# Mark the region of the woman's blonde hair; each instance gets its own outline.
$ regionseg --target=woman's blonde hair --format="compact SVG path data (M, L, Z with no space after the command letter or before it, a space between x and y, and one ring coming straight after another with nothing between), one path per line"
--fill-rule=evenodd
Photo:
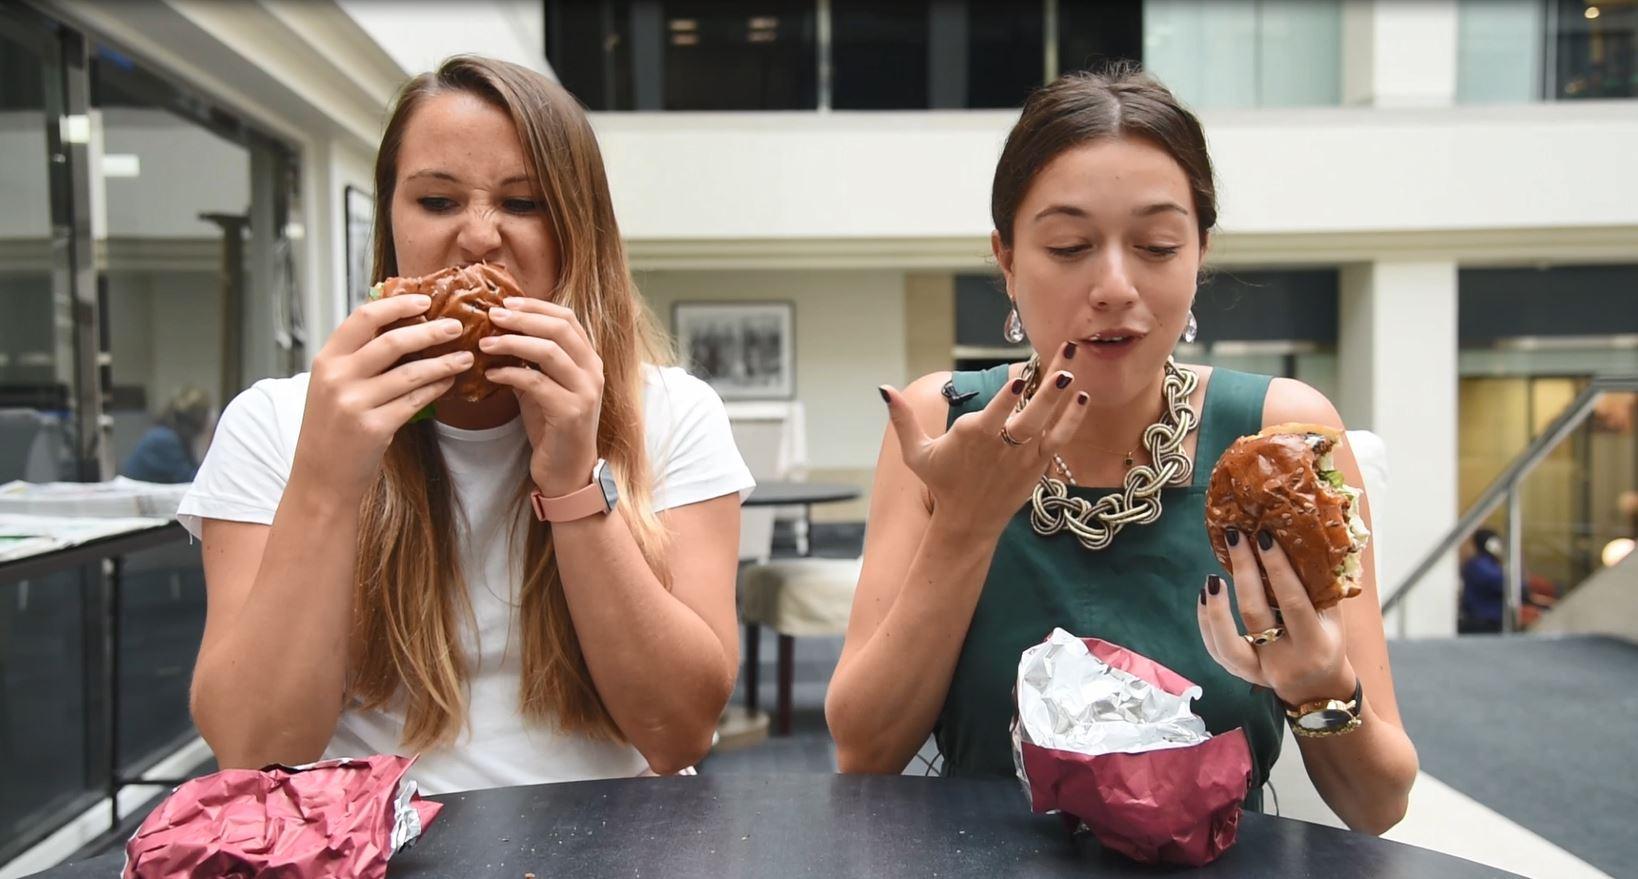
M390 217L405 126L420 106L436 95L461 91L486 101L510 115L561 257L552 300L574 309L603 361L605 385L597 437L598 453L612 464L622 498L619 508L651 568L669 588L664 532L650 508L652 486L643 433L643 364L670 362L661 333L640 298L628 268L599 149L584 110L570 94L544 76L517 65L480 57L458 56L407 83L397 98L382 140L375 167L374 283L398 273ZM372 709L401 695L405 714L404 745L417 748L451 742L467 720L467 668L461 633L473 620L456 548L456 502L431 420L400 428L386 453L382 468L361 508L348 694ZM524 514L530 479L522 474L513 506L514 521L526 521L520 599L513 629L522 635L521 705L526 718L603 740L623 740L593 684L570 617L554 555L550 527Z

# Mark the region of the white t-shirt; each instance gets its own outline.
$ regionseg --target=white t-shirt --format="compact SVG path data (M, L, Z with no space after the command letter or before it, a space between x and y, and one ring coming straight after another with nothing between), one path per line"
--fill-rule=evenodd
M424 791L438 793L499 786L640 775L649 768L633 746L599 742L524 721L519 703L521 637L512 626L521 576L521 554L509 555L507 534L527 522L521 515L508 524L517 487L527 476L527 439L520 418L495 428L471 431L435 424L456 494L470 521L458 520L457 546L476 625L462 637L469 671L469 721L456 743L422 753L413 774ZM292 467L308 386L307 374L260 381L242 393L226 408L196 479L180 504L178 519L197 537L204 518L271 524ZM644 404L646 445L653 472L653 508L658 511L732 494L747 496L754 482L734 443L724 407L710 387L675 367L646 367ZM342 713L326 757L403 752L401 700L369 712L351 705Z

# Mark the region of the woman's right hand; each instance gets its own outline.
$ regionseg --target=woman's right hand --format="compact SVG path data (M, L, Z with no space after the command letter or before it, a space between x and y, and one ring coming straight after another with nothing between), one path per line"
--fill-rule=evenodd
M384 453L395 433L417 413L448 391L459 374L473 364L473 353L463 351L396 365L404 356L452 340L460 334L462 324L453 318L428 321L380 332L393 322L425 314L432 303L426 295L415 294L386 297L361 306L343 321L314 359L294 467L327 488L361 497L375 476Z
M932 439L922 428L911 405L899 392L885 385L881 388L905 464L922 482L930 495L934 512L953 511L965 522L997 535L1030 495L1057 451L1072 438L1085 415L1088 394L1073 389L1074 375L1066 369L1077 348L1072 341L1063 347L1044 376L1036 393L1021 412L1013 412L1024 388L1022 379L1014 379L981 410L958 417L943 435Z

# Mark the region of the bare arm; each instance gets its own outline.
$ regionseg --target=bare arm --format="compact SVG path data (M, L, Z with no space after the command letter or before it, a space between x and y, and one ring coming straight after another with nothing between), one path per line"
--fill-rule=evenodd
M273 762L304 763L322 755L343 706L359 503L393 434L416 412L449 389L455 374L470 365L470 355L449 355L393 367L402 355L454 336L447 321L425 323L375 335L387 323L427 311L426 297L400 296L366 304L343 322L314 362L301 435L288 481L271 526L206 519L202 536L207 592L206 622L189 702L196 725L224 768L258 768Z
M884 441L876 476L863 567L843 652L827 696L826 711L842 772L899 772L927 738L942 706L1000 534L1028 496L1054 450L1072 435L1085 411L1085 396L1046 382L1023 413L1011 414L1018 395L1004 387L983 411L962 416L945 432L946 405L939 391L947 376L937 374L918 380L901 395L889 393L893 426ZM1024 446L1009 446L999 439L1003 424L1015 438L1029 438Z
M826 716L837 750L838 768L845 773L895 773L901 771L927 738L944 701L962 643L993 555L999 532L950 515L933 516L923 484L905 464L894 432L889 428L880 453L870 507L863 565L842 654L827 691ZM937 392L944 380L943 374L926 377L907 388L905 395L925 431L942 431L944 402Z
M1362 594L1341 604L1347 661L1365 691L1364 725L1353 734L1330 738L1297 738L1306 768L1322 798L1351 828L1381 834L1402 820L1419 766L1416 750L1405 731L1398 710L1381 612L1373 548L1367 550L1362 578ZM1294 422L1321 423L1343 428L1342 419L1324 396L1303 384L1278 379L1270 390L1264 424ZM1333 457L1351 486L1365 486L1352 448L1344 441ZM1362 495L1363 515L1368 527L1372 525L1369 498ZM1331 698L1334 693L1292 694L1299 699ZM1347 698L1352 690L1336 694Z
M1276 539L1265 550L1251 534L1229 548L1241 614L1271 619L1258 572L1260 566L1278 599L1288 634L1273 644L1254 648L1239 637L1226 595L1204 595L1200 611L1202 633L1209 650L1227 670L1254 683L1271 688L1282 702L1293 706L1324 699L1350 699L1357 682L1364 692L1363 724L1353 732L1326 739L1297 737L1306 769L1323 799L1350 828L1380 835L1403 818L1418 769L1416 751L1405 732L1398 713L1378 597L1373 550L1367 550L1360 596L1323 611L1315 610L1302 583ZM1264 425L1297 422L1343 427L1339 416L1323 395L1298 382L1278 378L1270 388L1265 404ZM1352 449L1344 441L1333 456L1350 485L1364 486ZM1362 513L1369 526L1369 501L1362 496Z
M740 509L738 496L728 495L667 511L661 518L670 533L672 588L668 592L647 564L622 516L596 516L554 526L556 557L574 627L596 689L617 725L658 774L671 774L697 762L707 754L718 719L731 694L739 659L735 594Z

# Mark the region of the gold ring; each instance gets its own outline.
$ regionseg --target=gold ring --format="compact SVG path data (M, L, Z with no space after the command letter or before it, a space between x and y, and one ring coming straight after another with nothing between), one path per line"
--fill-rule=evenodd
M1006 426L1004 424L1000 430L1000 436L1003 441L1012 446L1016 447L1026 445L1034 439L1031 438L1020 440L1011 435Z
M1264 646L1275 642L1285 635L1285 627L1277 625L1257 633L1246 634L1242 636L1247 642L1254 646Z

